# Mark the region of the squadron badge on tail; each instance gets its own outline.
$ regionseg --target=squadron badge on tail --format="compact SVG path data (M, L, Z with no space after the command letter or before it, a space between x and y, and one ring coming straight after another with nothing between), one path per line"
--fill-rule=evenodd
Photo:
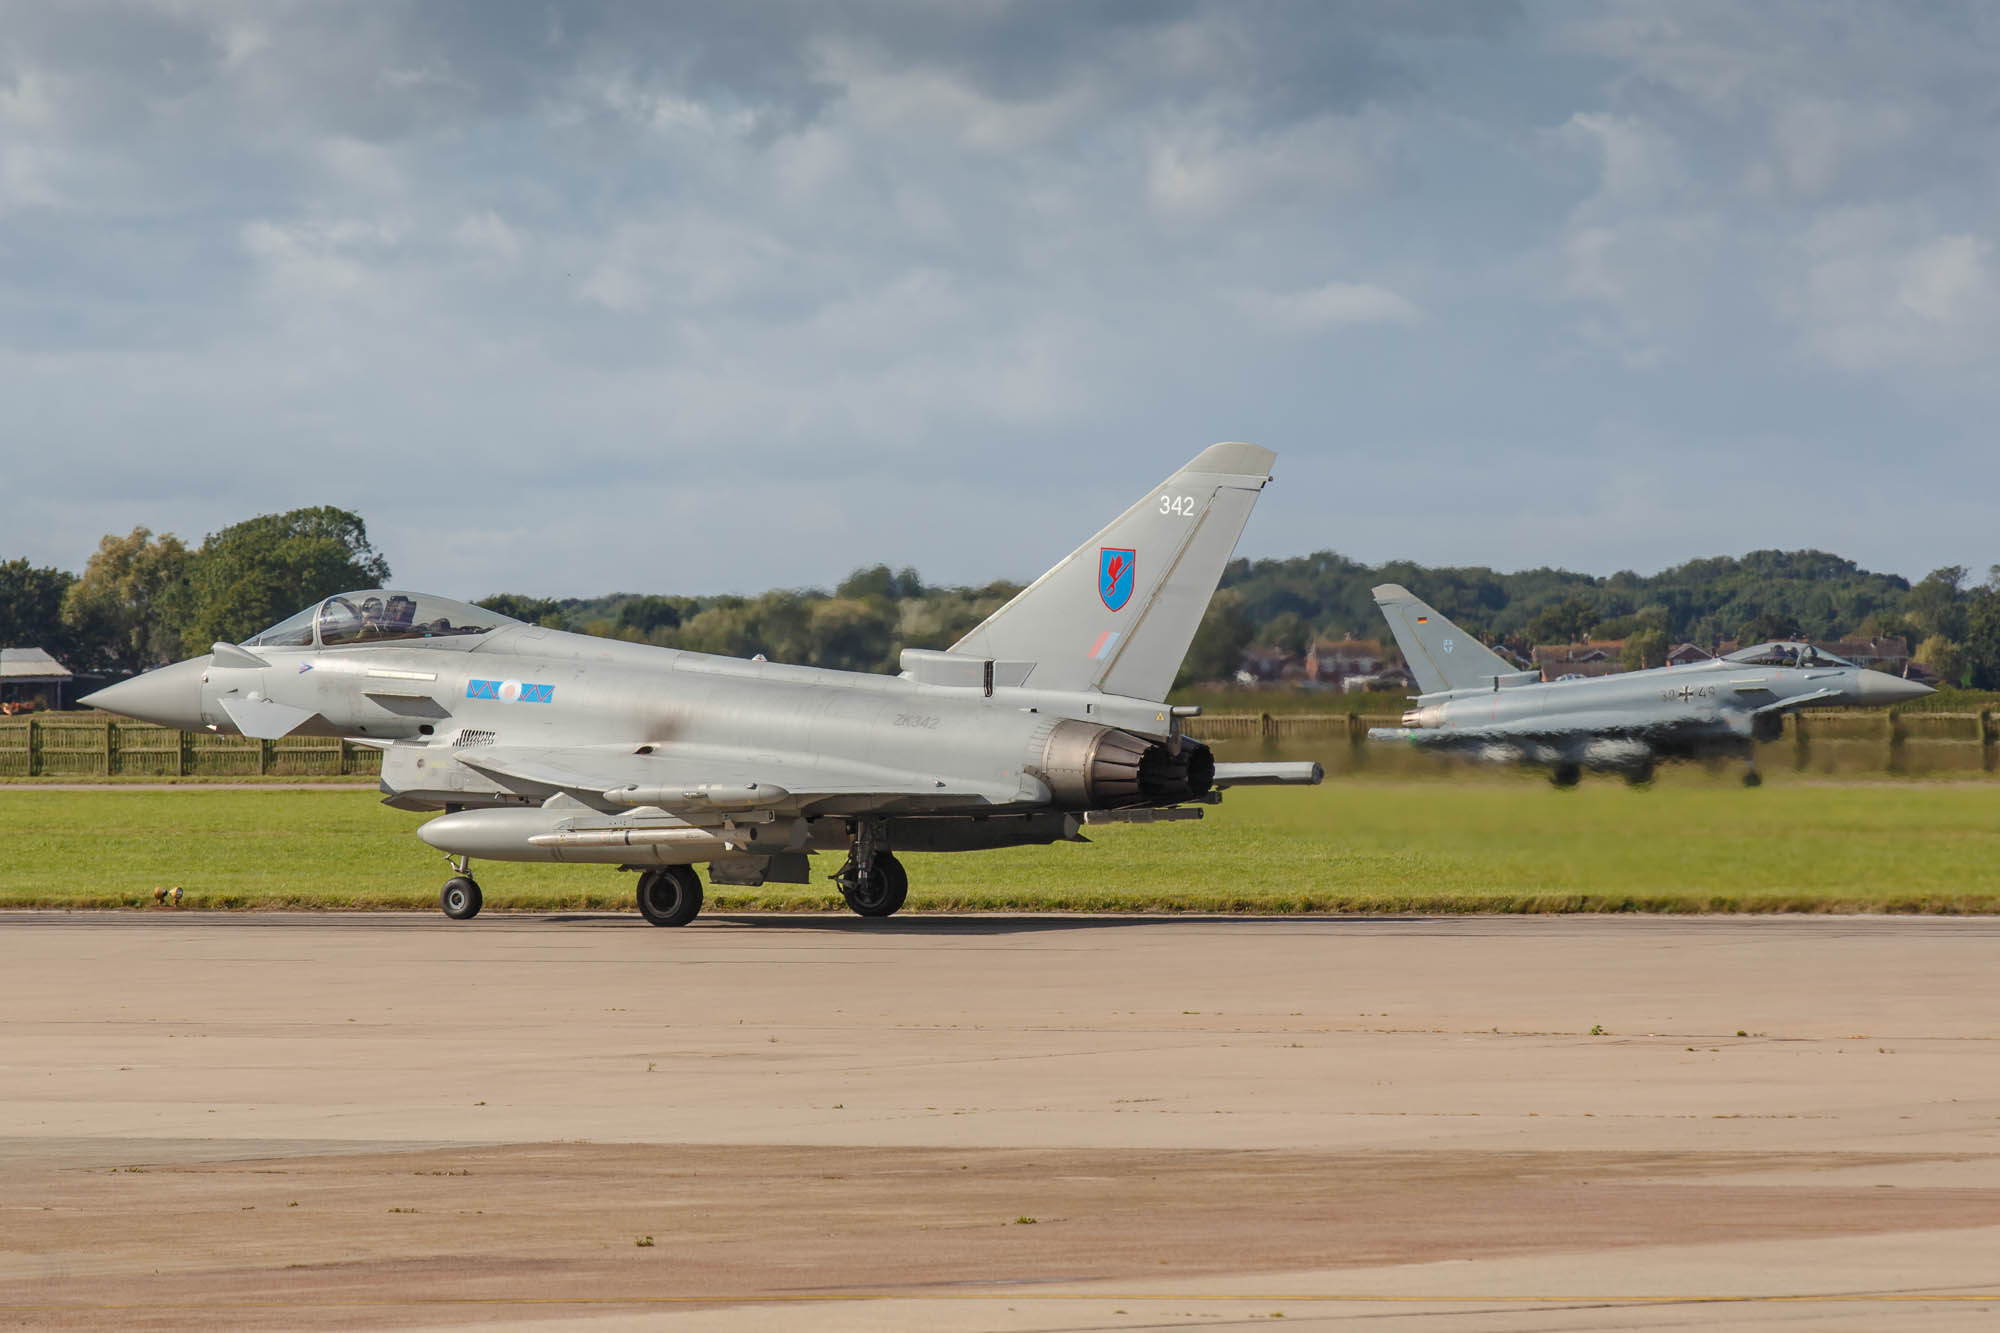
M1130 599L1134 586L1135 549L1101 548L1100 553L1099 590L1104 604L1114 612L1123 608Z

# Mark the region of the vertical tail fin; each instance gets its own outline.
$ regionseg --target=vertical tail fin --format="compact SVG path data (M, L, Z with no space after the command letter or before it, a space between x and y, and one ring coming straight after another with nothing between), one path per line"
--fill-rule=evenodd
M1248 443L1220 443L1205 450L955 644L951 653L1034 664L1025 682L1031 689L1095 690L1151 700L1164 700L1269 472L1275 453Z
M1376 586L1371 592L1382 610L1421 694L1472 688L1493 688L1496 677L1509 682L1524 674L1398 584Z

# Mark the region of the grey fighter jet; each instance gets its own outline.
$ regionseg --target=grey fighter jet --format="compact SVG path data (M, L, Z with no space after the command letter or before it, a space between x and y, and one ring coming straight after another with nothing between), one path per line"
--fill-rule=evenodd
M1205 450L947 650L905 650L897 677L711 656L554 631L444 598L383 589L334 595L254 637L98 691L85 702L161 725L270 738L296 733L347 737L382 749L381 787L392 807L445 811L418 831L457 871L440 893L446 915L470 919L483 902L468 859L607 863L638 872L637 907L654 925L684 925L700 911L703 886L691 866L706 861L712 884L807 883L812 854L844 854L836 882L854 912L887 917L904 905L908 881L897 851L964 851L1074 840L1084 823L1196 818L1230 785L1319 782L1318 764L1226 764L1182 733L1181 720L1199 711L1163 702L1276 456L1254 444L1222 443Z
M1777 738L1784 714L1806 706L1886 705L1930 694L1929 686L1858 666L1805 643L1766 643L1718 658L1597 678L1542 682L1538 673L1520 671L1397 584L1372 589L1421 692L1399 728L1373 728L1370 740L1405 741L1425 749L1454 752L1489 760L1547 766L1557 786L1574 786L1585 768L1618 771L1635 784L1650 781L1657 760L1730 756L1746 760L1745 785L1758 785L1752 742Z

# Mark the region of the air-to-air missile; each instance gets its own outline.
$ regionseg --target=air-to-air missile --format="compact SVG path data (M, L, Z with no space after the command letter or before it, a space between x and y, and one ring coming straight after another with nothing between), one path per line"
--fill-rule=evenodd
M1372 590L1421 693L1399 727L1372 729L1369 738L1496 761L1546 766L1557 786L1573 786L1586 768L1619 772L1636 785L1650 780L1659 759L1743 758L1745 785L1757 786L1753 743L1778 737L1784 714L1807 706L1886 705L1930 694L1928 685L1859 666L1805 642L1771 642L1705 660L1588 679L1542 680L1538 671L1521 671L1400 586L1388 583Z
M561 632L428 594L379 589L333 595L249 639L100 690L84 702L164 726L267 738L299 734L343 737L381 749L385 802L401 809L444 811L418 831L455 869L439 896L447 916L472 918L483 902L469 859L601 863L638 871L637 906L654 925L683 925L700 911L703 886L691 866L706 862L712 884L806 883L813 855L843 855L835 881L854 912L886 917L903 906L909 885L897 851L954 852L1076 840L1090 822L1195 819L1231 785L1318 783L1317 763L1219 763L1181 724L1200 710L1163 702L1275 457L1251 443L1222 443L1205 450L947 650L904 650L896 677L720 657Z

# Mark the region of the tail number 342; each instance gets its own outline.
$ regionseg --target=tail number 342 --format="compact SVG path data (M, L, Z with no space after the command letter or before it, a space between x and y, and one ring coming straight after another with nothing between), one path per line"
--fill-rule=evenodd
M1162 495L1159 500L1159 512L1165 515L1184 517L1193 517L1196 511L1196 502L1194 497L1186 495L1175 496L1169 495Z

